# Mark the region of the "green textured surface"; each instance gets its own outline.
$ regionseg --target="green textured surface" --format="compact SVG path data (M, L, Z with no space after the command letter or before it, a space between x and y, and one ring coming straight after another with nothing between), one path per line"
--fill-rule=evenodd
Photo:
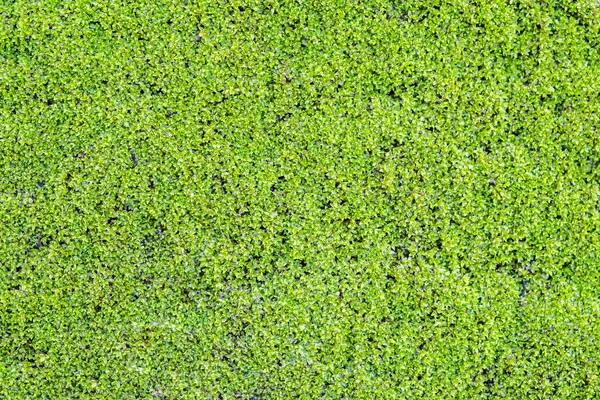
M0 398L7 399L363 399L482 398L600 399L600 33L600 4L596 1L207 1L0 1Z

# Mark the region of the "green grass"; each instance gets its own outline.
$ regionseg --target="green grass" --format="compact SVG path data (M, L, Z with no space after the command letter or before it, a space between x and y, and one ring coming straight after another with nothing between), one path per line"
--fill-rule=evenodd
M0 0L0 398L7 399L599 399L600 385L600 2L575 0L395 1L272 0L250 1Z

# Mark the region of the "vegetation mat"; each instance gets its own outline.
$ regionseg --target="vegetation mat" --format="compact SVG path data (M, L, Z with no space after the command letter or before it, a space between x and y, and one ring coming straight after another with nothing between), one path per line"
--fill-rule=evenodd
M155 0L0 0L0 397L7 399L242 399L600 399L600 2L589 0L343 0Z

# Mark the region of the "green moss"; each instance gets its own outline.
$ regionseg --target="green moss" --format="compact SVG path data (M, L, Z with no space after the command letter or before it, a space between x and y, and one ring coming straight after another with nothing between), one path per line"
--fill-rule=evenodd
M10 399L120 398L211 399L563 398L591 399L600 397L600 186L600 9L596 1L246 1L2 1L0 8L0 397Z

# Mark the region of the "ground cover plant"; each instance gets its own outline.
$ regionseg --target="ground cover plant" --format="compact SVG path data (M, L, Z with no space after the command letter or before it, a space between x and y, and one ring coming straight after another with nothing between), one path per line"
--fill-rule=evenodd
M600 4L596 1L554 0L370 0L366 1L298 0L223 1L185 0L129 1L121 0L0 0L0 397L7 399L419 399L423 398L600 399L600 250L599 239L600 213Z

